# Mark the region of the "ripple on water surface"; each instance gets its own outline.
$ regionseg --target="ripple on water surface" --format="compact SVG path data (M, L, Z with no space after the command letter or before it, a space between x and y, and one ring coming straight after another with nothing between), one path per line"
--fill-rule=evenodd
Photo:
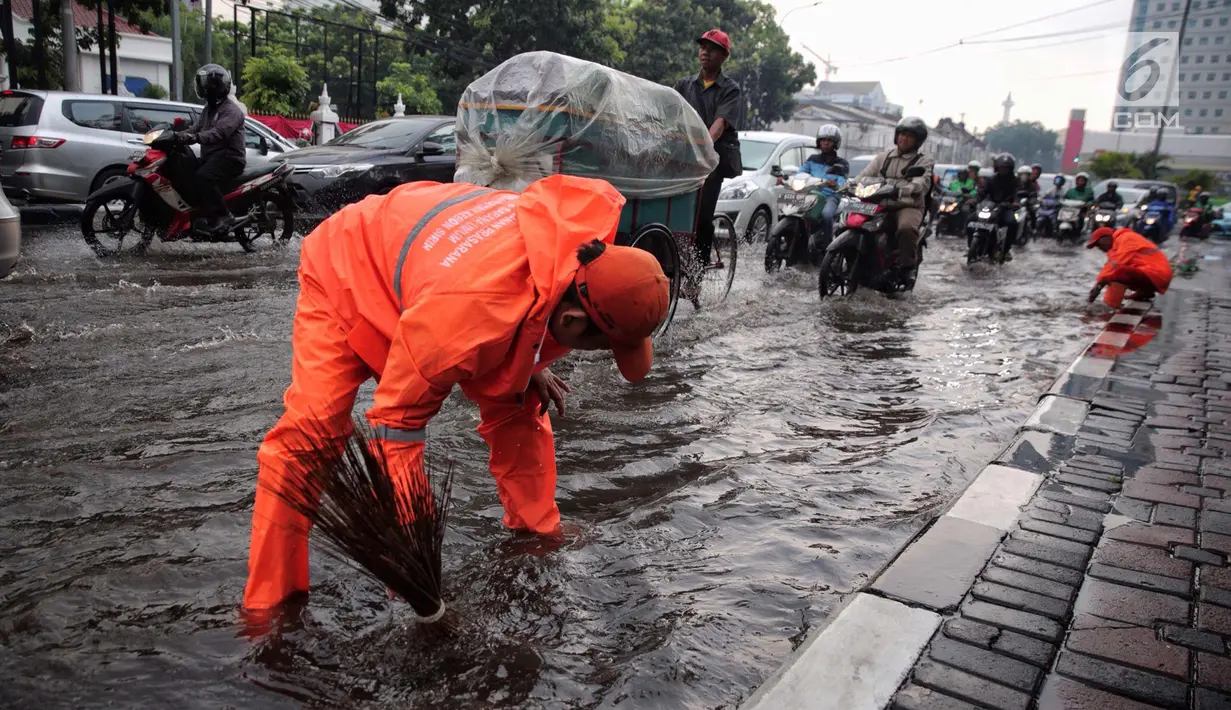
M278 642L252 643L238 636L236 607L244 582L257 444L278 415L288 376L297 248L246 255L229 248L157 247L148 258L100 262L68 231L32 239L18 272L0 287L0 672L10 679L0 698L45 707L418 707L735 707L846 594L858 588L1006 442L1037 396L1075 355L1098 324L1084 308L1085 285L1098 266L1090 252L1037 245L1002 270L964 269L957 246L944 240L929 250L917 292L899 300L863 293L845 301L818 303L813 273L760 274L750 252L725 305L696 315L689 305L657 350L655 370L642 387L623 384L609 361L581 353L556 367L573 386L568 417L556 419L560 509L579 531L559 550L504 532L474 408L454 396L431 426L433 451L452 454L461 468L446 555L450 595L466 620L456 639L428 639L401 624L405 612L350 569L316 556L311 605Z

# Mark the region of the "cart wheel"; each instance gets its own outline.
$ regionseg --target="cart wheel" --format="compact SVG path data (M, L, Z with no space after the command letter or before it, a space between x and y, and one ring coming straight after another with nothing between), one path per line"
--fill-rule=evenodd
M733 222L727 215L717 215L714 220L714 238L710 264L705 266L697 266L702 269L701 287L698 299L702 307L714 306L725 300L733 284L738 258L738 242L737 233Z
M679 299L683 272L678 246L672 233L665 225L655 223L642 226L628 241L628 245L646 250L656 257L669 281L669 292L670 296L667 317L654 333L654 337L660 336L667 331L675 314Z

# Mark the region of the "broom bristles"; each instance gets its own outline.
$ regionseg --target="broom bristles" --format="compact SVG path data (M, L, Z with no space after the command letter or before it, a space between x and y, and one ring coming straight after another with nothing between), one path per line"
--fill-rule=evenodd
M352 434L343 440L327 432L321 422L313 420L299 431L304 445L291 453L287 479L277 488L266 486L300 514L309 519L327 554L356 568L409 603L422 622L435 622L443 616L442 550L449 509L453 472L451 461L442 474L425 465L423 470L392 470L382 448L374 445L375 435L365 421L357 420Z

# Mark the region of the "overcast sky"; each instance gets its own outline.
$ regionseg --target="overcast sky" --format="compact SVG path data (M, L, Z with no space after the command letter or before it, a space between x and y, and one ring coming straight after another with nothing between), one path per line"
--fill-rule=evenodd
M1104 0L1101 4L1057 17L997 32L993 30L1089 5L1097 0L947 0L943 2L911 0L824 0L819 6L805 7L815 0L770 0L779 12L778 16L791 38L792 47L816 65L818 80L823 80L823 65L802 47L806 45L839 67L832 81L880 81L889 100L933 123L944 115L957 120L964 111L967 126L983 129L1001 120L1006 94L1013 92L1012 119L1037 120L1054 129L1066 127L1070 108L1087 108L1087 123L1098 129L1108 129L1133 0ZM1038 39L958 47L928 54L922 54L964 40L1012 39L1057 33L1069 34ZM908 55L911 59L889 62L884 61Z

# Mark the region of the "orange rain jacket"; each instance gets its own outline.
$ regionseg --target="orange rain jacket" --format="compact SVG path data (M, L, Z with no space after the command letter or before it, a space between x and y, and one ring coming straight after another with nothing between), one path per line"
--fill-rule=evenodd
M286 481L307 422L326 427L326 436L341 438L350 434L350 414L359 385L376 375L375 406L367 414L395 471L421 469L425 426L457 384L480 407L480 433L491 448L489 462L510 527L548 533L558 528L554 442L548 416L538 414L538 395L526 392L532 374L568 352L549 336L548 320L578 271L577 248L591 239L613 242L625 199L605 181L558 175L537 181L520 194L463 184L411 183L347 207L326 220L303 241L299 273L301 285L293 331L292 382L285 395L286 413L265 438L258 455L260 469L244 606L253 610L276 606L292 592L308 590L307 522L273 493Z
M1127 228L1122 228L1115 231L1112 237L1113 241L1111 250L1107 254L1107 260L1098 276L1098 283L1108 283L1116 281L1128 281L1134 273L1148 278L1159 294L1166 293L1172 278L1172 268L1167 257L1154 242Z

